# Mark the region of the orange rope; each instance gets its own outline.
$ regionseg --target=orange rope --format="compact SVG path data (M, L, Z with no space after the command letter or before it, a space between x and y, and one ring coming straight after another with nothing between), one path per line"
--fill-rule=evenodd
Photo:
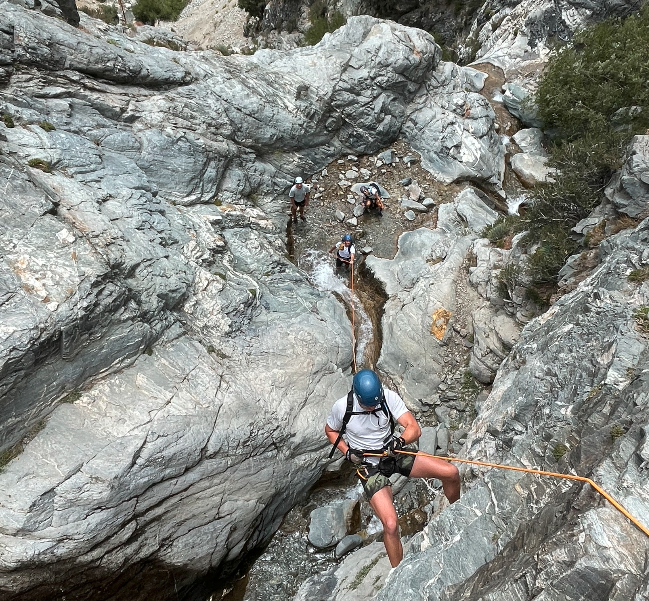
M592 480L584 477L567 474L563 474L527 468L503 465L471 460L432 455L421 451L416 452L403 451L399 450L395 452L411 455L421 455L450 462L458 462L488 467L522 472L564 479L574 480L588 483L614 507L624 515L638 528L649 537L649 529L643 525L635 518L621 505ZM367 456L374 456L381 457L381 454L364 454Z

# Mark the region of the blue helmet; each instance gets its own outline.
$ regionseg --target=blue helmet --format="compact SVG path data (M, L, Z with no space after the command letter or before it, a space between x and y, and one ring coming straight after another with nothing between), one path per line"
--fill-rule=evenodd
M369 369L363 369L354 376L353 381L353 391L357 396L361 404L367 407L373 407L377 405L381 402L382 394L382 386L376 373Z
M352 236L350 234L346 234L342 237L342 241L345 242L353 242Z

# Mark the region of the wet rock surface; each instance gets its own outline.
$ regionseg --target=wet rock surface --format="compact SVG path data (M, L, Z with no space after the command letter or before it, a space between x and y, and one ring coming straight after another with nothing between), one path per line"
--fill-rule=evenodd
M327 464L322 425L333 400L347 391L353 358L349 286L321 289L310 266L327 263L325 251L349 229L372 256L359 266L358 310L367 309L355 332L370 321L378 336L357 356L386 375L427 427L424 450L591 475L637 516L647 515L647 282L647 221L604 241L580 279L566 274L572 288L540 318L515 288L503 300L497 275L507 261L523 265L526 258L514 239L509 250L491 248L478 232L496 216L484 191L450 182L465 177L499 193L505 165L504 124L492 98L484 97L485 73L439 61L439 49L428 34L367 18L357 18L315 48L232 57L157 48L82 15L80 30L64 24L55 5L41 2L40 11L5 2L0 13L0 78L3 84L0 171L4 184L0 203L1 445L9 453L0 477L0 591L7 600L96 599L98 589L115 599L208 598L203 577L226 574L269 541L291 507L297 505L249 576L246 598L460 599L597 597L638 601L646 597L646 539L585 486L466 467L463 500L448 509L436 482L393 481L402 534L408 538L405 563L390 575L370 506L361 500L357 533L366 542L335 569L332 550L320 553L308 544L308 516L316 507L302 500ZM518 58L532 59L520 72L531 73L544 58L542 31L564 31L549 9L532 14L528 3L527 39L509 46L508 74ZM646 179L637 148L613 194L634 213ZM286 192L296 174L311 180L313 195L305 223L287 224ZM383 217L359 210L351 185L377 179L389 194ZM492 60L513 36L514 11L494 38L481 34L485 60ZM405 216L404 198L428 209ZM519 102L534 85L508 88ZM611 9L593 5L585 17ZM324 505L347 493L335 489Z

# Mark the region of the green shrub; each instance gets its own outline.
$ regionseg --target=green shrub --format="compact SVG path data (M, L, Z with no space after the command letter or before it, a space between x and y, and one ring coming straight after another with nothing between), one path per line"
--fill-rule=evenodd
M134 16L138 21L153 25L159 20L168 21L175 21L187 4L189 0L139 0L132 8Z
M141 41L149 46L156 47L162 47L167 48L174 51L181 51L182 49L180 45L172 40L157 40L153 38L147 38Z
M346 23L346 19L340 12L336 11L332 13L330 18L327 17L327 6L324 0L318 0L309 8L309 17L311 25L305 33L305 42L309 45L315 45L321 40L326 33L330 33L341 27Z
M260 20L263 16L263 13L266 6L267 2L266 0L238 0L238 7L246 11L250 16L260 18Z
M39 124L40 127L47 132L55 131L55 127L50 122L46 121L41 121Z
M30 159L27 165L33 168L38 169L44 172L49 173L51 172L51 167L50 163L44 160L40 159Z
M488 226L482 231L481 236L487 239L501 249L506 245L505 243L506 239L512 236L520 230L520 217L516 215L507 215L505 216L499 216L495 222L490 226Z
M525 290L525 298L530 301L534 303L538 308L544 309L549 306L549 296L543 296L535 287L531 286Z
M81 398L82 394L78 389L76 389L71 392L61 399L60 403L68 403L72 404L74 403Z
M557 443L552 450L552 453L556 461L559 462L561 458L565 455L568 450L567 446L561 443Z
M635 311L633 316L637 324L639 330L645 334L649 334L649 306L642 306Z
M529 231L524 242L527 246L539 245L530 260L530 275L535 283L556 281L558 272L568 256L577 250L577 245L570 237L570 229L602 201L604 189L614 171L622 165L628 142L633 135L644 132L649 124L649 5L645 4L642 10L624 20L610 20L586 29L577 35L573 46L560 49L550 60L535 96L535 102L546 128L554 132L548 165L559 170L554 182L534 188L531 192L531 201L521 220L520 231Z
M649 277L649 266L643 268L634 270L630 272L628 276L628 280L632 282L640 283L646 281Z
M561 138L571 140L581 138L584 132L592 131L603 132L610 128L612 119L616 115L616 127L628 126L637 131L649 126L649 5L645 4L642 10L624 20L608 20L586 29L577 35L573 46L561 49L551 61L538 89L537 100L540 116L548 128L556 128ZM639 105L644 108L638 115L619 113L620 109Z
M80 7L79 9L94 18L99 19L108 24L117 24L119 23L117 8L114 6L104 5L96 8L84 7Z
M613 441L625 434L625 429L621 426L617 424L611 428L610 435Z
M15 126L12 117L8 114L3 112L2 116L2 120L4 124L7 128L12 128Z
M540 284L556 281L558 272L563 266L567 258L577 250L577 243L569 235L569 231L559 225L551 223L537 232L536 237L541 239L537 247L528 257L526 272L532 284Z
M232 54L232 52L231 48L222 44L216 45L216 49L224 56L228 56Z
M498 292L501 298L506 299L512 299L512 294L515 288L520 285L521 279L521 269L515 263L509 263L500 270L497 276L498 284Z

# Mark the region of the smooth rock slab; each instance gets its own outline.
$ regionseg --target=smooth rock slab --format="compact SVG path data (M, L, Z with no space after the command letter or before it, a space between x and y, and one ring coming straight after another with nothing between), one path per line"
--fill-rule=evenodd
M363 539L357 534L345 536L337 545L334 552L334 556L338 559L342 558L345 555L363 544Z
M308 540L314 546L321 549L329 548L339 543L347 534L352 523L354 511L358 509L358 501L354 500L345 500L322 507L313 510L310 515L311 522L309 527Z
M427 212L428 210L423 204L414 201L408 198L403 198L400 205L403 208L410 209L414 211L421 212Z
M556 175L556 169L547 166L547 157L539 155L535 155L524 153L519 153L511 157L511 166L521 182L528 187L532 187L538 184L553 182Z

